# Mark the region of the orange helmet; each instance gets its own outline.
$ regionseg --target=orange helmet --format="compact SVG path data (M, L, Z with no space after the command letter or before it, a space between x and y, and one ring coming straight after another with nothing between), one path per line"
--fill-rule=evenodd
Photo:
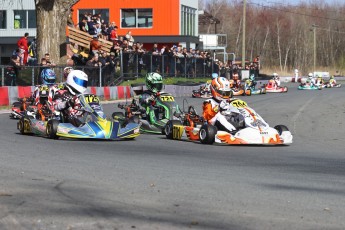
M218 100L227 99L229 99L231 96L231 91L230 84L229 80L223 77L219 77L212 80L210 90L211 88L211 93L213 97L214 98Z

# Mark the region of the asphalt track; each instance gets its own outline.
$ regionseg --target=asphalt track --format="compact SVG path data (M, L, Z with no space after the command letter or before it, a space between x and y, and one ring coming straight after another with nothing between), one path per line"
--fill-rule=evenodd
M16 129L16 121L9 119L7 114L0 115L0 229L5 230L20 229L171 229L345 229L345 209L344 205L345 183L345 145L344 136L345 120L345 88L325 89L318 91L298 91L295 85L291 83L287 94L272 94L243 97L270 125L286 124L294 135L294 144L283 147L242 146L209 146L196 143L167 140L162 136L150 135L142 135L133 141L112 142L100 141L51 140L41 137L20 135ZM195 104L200 111L202 99L188 99L189 104ZM104 105L106 112L110 115L115 105Z

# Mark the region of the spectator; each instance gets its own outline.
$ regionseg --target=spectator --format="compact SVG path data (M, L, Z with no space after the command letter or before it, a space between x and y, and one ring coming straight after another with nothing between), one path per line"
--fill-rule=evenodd
M20 67L20 60L19 56L15 55L12 55L10 61L10 67L7 67L6 70L6 81L5 85L12 86L16 86L17 84L17 78L19 73Z
M56 64L51 62L50 58L50 54L49 53L45 53L45 58L44 56L46 63L47 66L55 67L56 65Z
M94 21L90 19L89 18L87 22L88 28L88 33L91 35L97 35L96 26Z
M86 66L89 67L86 71L88 76L90 77L89 82L91 85L92 86L97 86L99 83L99 67L103 66L101 65L103 64L99 61L99 57L98 54L95 54L88 62L87 60Z
M35 65L33 66L37 65L37 53L36 38L34 38L32 42L29 42L28 53L28 65Z
M99 42L98 37L97 35L93 35L93 38L90 43L90 53L91 55L95 55L99 53L98 52L102 49L100 48L102 47Z
M17 45L20 50L20 63L21 65L25 65L27 64L28 52L28 39L29 33L25 33L23 37L18 40Z
M117 29L119 27L115 26L114 27L111 31L110 34L110 40L114 42L114 41L118 40Z
M130 31L128 31L125 37L128 42L128 44L131 48L133 45L135 40L134 39L132 35L131 36L132 32Z
M80 21L78 25L80 30L85 32L89 32L88 31L86 27L87 23L87 18L85 17L83 17L81 21Z

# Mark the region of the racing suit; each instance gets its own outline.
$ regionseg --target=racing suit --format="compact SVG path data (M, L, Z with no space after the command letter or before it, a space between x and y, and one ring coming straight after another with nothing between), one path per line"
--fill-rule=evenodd
M139 98L139 104L145 109L146 113L147 119L150 123L150 124L154 124L156 121L156 117L155 110L154 106L157 93L147 90L142 93Z
M46 120L46 115L47 110L51 113L54 111L53 100L55 94L58 90L58 85L47 85L41 84L43 85L38 85L36 86L32 95L33 101L33 105L37 106L37 113L36 115L42 120Z
M203 111L203 116L204 118L209 124L214 125L220 130L226 131L232 133L234 132L232 131L236 131L236 129L226 118L222 113L224 111L229 109L231 110L232 105L227 101L223 100L219 101L213 98L210 99L206 100L205 100L202 107Z
M333 78L332 77L329 81L329 85L331 85L333 87L337 84L335 79Z
M68 122L77 127L81 126L83 123L82 119L83 111L80 111L81 107L79 100L76 96L71 94L67 88L65 87L66 88L57 91L54 96L54 108L62 113L62 117L64 121L64 122Z

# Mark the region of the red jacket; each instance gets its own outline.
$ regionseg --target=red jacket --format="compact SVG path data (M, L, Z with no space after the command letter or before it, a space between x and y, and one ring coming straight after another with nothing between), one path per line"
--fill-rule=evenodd
M17 43L17 44L20 49L25 49L23 50L28 51L28 42L26 37L23 37L19 39Z

